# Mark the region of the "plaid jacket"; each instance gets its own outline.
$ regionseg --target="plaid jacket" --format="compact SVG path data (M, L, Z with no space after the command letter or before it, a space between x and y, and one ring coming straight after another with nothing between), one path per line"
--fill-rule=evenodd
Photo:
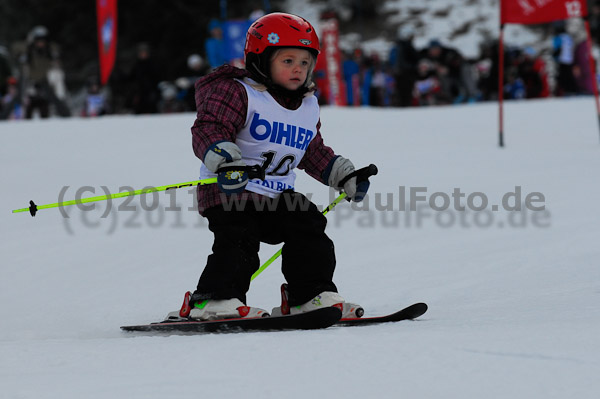
M237 134L242 128L246 119L248 104L247 94L243 86L233 79L242 79L248 76L247 70L225 65L197 81L195 85L195 96L197 108L197 117L191 129L193 150L197 157L202 161L209 146L218 141L226 141L235 142ZM326 184L324 173L330 163L335 157L333 150L324 144L320 131L320 120L316 127L316 133L298 166L314 178ZM204 210L222 204L223 195L215 184L209 185L198 186L198 205L201 215ZM301 100L288 98L271 93L277 102L288 109L296 109L301 105ZM258 194L245 191L241 199L261 196Z

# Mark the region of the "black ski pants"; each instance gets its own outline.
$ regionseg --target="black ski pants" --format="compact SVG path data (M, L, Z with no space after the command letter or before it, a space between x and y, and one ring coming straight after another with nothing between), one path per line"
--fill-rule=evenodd
M332 280L336 263L333 243L325 233L327 219L309 199L302 194L291 191L285 191L276 199L271 199L268 206L251 199L233 206L219 206L207 209L204 213L209 222L209 228L214 234L214 244L192 300L237 298L246 304L246 294L249 288L251 276L260 267L258 254L260 243L277 244L283 243L282 254L282 272L288 284L288 299L291 306L300 305L310 300L323 291L338 291Z

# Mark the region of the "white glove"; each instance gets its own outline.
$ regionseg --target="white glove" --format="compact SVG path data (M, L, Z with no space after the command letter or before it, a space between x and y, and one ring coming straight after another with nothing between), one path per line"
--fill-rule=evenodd
M340 183L346 176L355 171L355 168L353 164L350 160L340 156L334 161L329 177L328 182L329 187L330 186L338 189L342 189L347 195L349 199L354 199L357 190L356 181L357 181L356 177L351 178L345 183L343 187L338 186Z
M211 172L216 173L221 168L227 166L237 167L246 165L242 160L242 156L240 148L235 143L225 141L212 144L206 152L203 161L205 165Z

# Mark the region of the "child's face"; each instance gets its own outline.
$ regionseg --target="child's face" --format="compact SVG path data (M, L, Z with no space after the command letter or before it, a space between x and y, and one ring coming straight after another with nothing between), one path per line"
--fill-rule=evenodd
M277 53L275 57L271 61L271 77L273 82L289 90L295 90L299 88L305 83L312 60L311 55L307 50L292 48L284 48Z

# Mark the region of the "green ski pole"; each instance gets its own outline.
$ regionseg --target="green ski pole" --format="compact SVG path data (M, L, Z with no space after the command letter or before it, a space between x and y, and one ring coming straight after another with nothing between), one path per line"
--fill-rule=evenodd
M252 275L251 280L252 281L257 277L281 255L283 249L280 249L270 258ZM344 199L347 197L346 193L342 193L328 206L325 209L322 213L325 215Z
M131 196L142 194L181 188L184 187L189 187L197 185L204 185L217 183L217 177L188 182L157 187L149 187L131 192L124 192L101 196L92 197L44 205L36 205L32 200L28 208L15 209L11 213L17 213L29 211L31 216L35 216L38 210L42 209L55 208L78 204L81 204ZM245 171L250 179L258 178L259 179L264 180L265 176L264 170L257 165L252 166L238 167L236 169L241 171ZM218 173L222 171L219 169Z
M35 216L38 210L61 207L72 205L103 201L110 199L120 198L142 194L181 188L184 187L190 187L196 185L200 185L213 184L217 182L217 177L200 180L157 187L147 188L133 191L123 192L108 195L92 197L42 205L37 205L32 201L30 201L30 207L12 210L12 213L17 213L29 211L32 216Z

